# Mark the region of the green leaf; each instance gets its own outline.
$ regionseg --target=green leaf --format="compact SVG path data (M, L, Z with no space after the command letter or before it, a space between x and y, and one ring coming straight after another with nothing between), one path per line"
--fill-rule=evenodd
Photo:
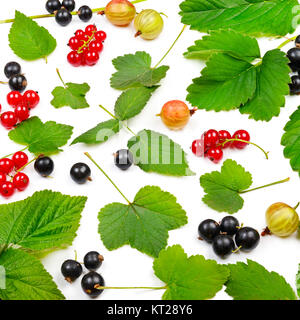
M0 247L6 247L12 245L20 247L28 250L37 251L47 251L59 248L64 248L72 244L73 239L75 238L83 208L84 208L87 197L72 197L64 195L58 192L54 192L47 190L36 192L33 196L21 201L0 205Z
M289 61L285 54L278 49L275 49L267 52L263 58L262 63L257 69L257 84L256 91L253 97L249 102L245 104L239 109L242 114L249 114L249 118L253 118L255 120L260 120L267 121L271 120L274 116L278 116L280 112L280 108L285 105L285 95L289 95L289 91L290 75L289 77L290 69L288 66Z
M117 100L115 106L115 114L117 118L123 121L131 118L135 116L141 112L146 105L152 94L157 88L157 87L146 88L148 87L141 87L128 89L121 94Z
M10 30L9 35L9 44L14 53L21 58L28 61L35 60L42 58L47 58L55 49L57 44L56 41L45 28L40 26L34 21L17 10L15 13L15 19Z
M247 260L247 264L240 262L234 265L232 264L228 265L230 271L230 275L227 285L226 292L236 300L296 300L296 295L291 287L282 276L275 272L269 272L261 265L251 260Z
M180 6L182 19L182 23L190 25L192 29L203 32L207 32L211 30L226 29L230 28L243 33L258 36L270 36L279 35L283 36L289 33L293 33L297 25L296 17L299 13L294 9L298 4L298 0L208 0L184 0Z
M19 124L15 129L10 131L8 135L11 140L22 145L27 146L29 151L37 155L42 154L50 154L57 153L61 151L59 148L65 145L70 138L72 134L73 127L66 125L62 124L58 124L53 121L49 121L44 123L37 117L31 117L31 118Z
M71 143L71 145L79 143L92 144L99 144L105 142L111 137L120 131L122 124L119 120L113 119L98 124L97 126L89 130L78 137Z
M296 285L298 297L300 298L300 263L298 267L298 272L296 276Z
M232 30L220 30L209 32L209 35L205 36L200 40L196 41L194 46L189 47L187 52L183 55L187 58L206 60L209 59L212 54L217 53L225 53L233 57L238 59L242 59L246 61L251 62L257 58L260 58L260 50L256 39L242 34Z
M123 56L119 56L112 61L115 68L116 68L117 72L112 75L111 80L111 87L123 90L132 87L138 87L142 86L151 87L157 84L165 77L167 72L169 68L168 66L163 66L156 68L151 68L151 57L147 52L139 51L134 54L127 54Z
M66 83L64 88L60 86L55 88L52 92L53 97L54 97L51 103L55 108L60 108L65 106L69 106L73 109L78 109L87 108L90 106L87 102L85 97L87 92L90 90L90 86L86 83L80 84L70 83Z
M244 201L239 194L240 192L249 188L252 183L252 178L250 173L245 170L242 166L237 164L234 160L228 159L222 164L221 172L215 171L205 174L200 177L200 183L206 194L202 199L208 206L217 211L222 212L227 212L232 214L240 210L243 206Z
M5 289L0 287L0 300L64 300L64 297L57 287L49 273L44 268L40 261L34 257L20 250L10 248L0 255L0 274L3 269L5 270L5 275L6 284Z
M189 168L186 158L186 155L180 145L176 143L166 136L162 134L149 130L142 130L135 136L128 141L128 147L134 157L135 162L140 168L146 172L154 172L167 175L176 176L189 176L195 174Z
M162 191L159 187L151 186L146 186L137 193L134 200L130 205L126 205L119 203L113 203L106 206L99 212L99 233L104 244L108 250L113 250L123 246L127 245L151 256L157 257L160 251L167 246L168 231L181 227L187 223L187 218L186 213L176 201L176 198L170 193Z
M284 129L285 133L283 135L281 140L281 144L285 147L284 150L284 157L290 159L290 164L293 170L299 173L300 176L300 107L298 107L298 108L290 117L290 121L285 125Z
M206 66L202 71L202 76L193 80L193 84L188 87L188 94L187 99L192 105L202 109L218 111L225 110L227 111L239 107L242 103L246 103L254 94L256 87L256 74L255 67L251 64L249 62L234 58L226 54L217 53L212 55Z
M229 275L229 271L225 265L218 265L216 261L212 260L206 260L203 256L199 255L188 257L180 245L176 245L161 251L158 258L155 259L153 267L156 276L166 284L167 288L163 296L163 300L204 300L213 298L217 292L221 290Z

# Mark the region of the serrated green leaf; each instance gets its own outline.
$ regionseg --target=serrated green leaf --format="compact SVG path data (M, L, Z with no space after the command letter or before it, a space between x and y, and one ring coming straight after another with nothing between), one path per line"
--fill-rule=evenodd
M141 87L139 86L151 87L157 84L165 77L167 72L169 68L168 66L163 66L156 68L151 68L151 57L147 52L139 51L134 54L127 54L123 56L119 56L112 61L115 68L116 68L117 72L112 75L111 80L111 87L122 90L133 87Z
M131 118L135 116L141 112L146 105L152 94L157 88L157 86L149 88L145 87L132 88L128 89L121 94L117 100L115 106L115 114L117 118L123 121Z
M105 142L114 135L119 132L122 126L122 123L118 120L114 119L99 123L97 126L89 130L78 137L71 143L71 145L79 143L92 144L99 144Z
M187 100L194 106L196 106L200 109L212 110L217 111L234 109L247 102L254 94L256 87L256 74L255 67L251 64L249 62L234 58L226 54L216 53L210 57L206 67L202 71L202 76L193 80L193 84L188 87L188 93Z
M14 245L28 250L37 251L46 251L60 248L64 248L72 244L73 239L75 238L83 208L87 199L86 197L72 197L64 195L58 192L54 192L47 190L36 192L33 196L21 201L0 205L0 247Z
M244 201L239 194L240 192L249 188L252 183L252 178L250 173L245 170L242 166L237 164L234 160L228 159L222 164L221 172L215 171L205 174L200 177L200 183L203 188L206 195L202 198L203 202L213 209L220 212L227 212L232 214L240 210L243 206Z
M4 271L5 282L5 288L0 287L0 300L64 300L65 298L58 289L51 276L44 268L40 261L34 257L23 251L10 248L0 255L0 273Z
M73 127L66 125L57 123L53 121L49 121L44 123L37 117L32 117L27 120L19 124L15 129L10 131L8 135L11 140L22 145L27 146L29 151L37 155L42 154L50 154L57 153L61 151L59 148L65 145L70 138L72 134Z
M298 272L296 276L296 285L298 297L300 298L300 263L298 267Z
M278 116L280 112L280 108L285 105L285 95L289 95L289 91L290 75L289 77L290 69L288 66L289 61L285 54L278 49L275 49L267 52L263 58L262 63L257 69L257 82L256 91L252 99L241 107L239 109L242 114L249 114L249 118L253 118L255 120L260 120L267 121L271 120L274 116Z
M300 176L300 107L298 107L298 108L290 117L290 121L285 125L284 130L285 132L282 137L281 142L281 143L284 147L284 157L290 159L290 164L293 170L298 172Z
M187 52L184 55L186 58L208 60L212 54L217 53L225 53L235 58L242 59L246 61L251 62L255 59L260 57L260 51L257 40L255 38L244 35L233 30L219 30L209 32L209 35L205 36L200 40L196 41L194 46L189 47Z
M186 159L186 155L181 146L173 141L165 135L149 130L142 130L135 136L128 141L128 149L132 152L136 165L146 172L154 172L167 175L176 176L189 176L195 174L190 170Z
M64 88L60 86L55 88L52 92L53 97L54 97L51 102L52 105L56 108L60 108L65 106L69 106L73 109L77 109L88 108L89 104L87 102L85 97L87 92L90 90L90 86L86 83L80 84L70 83L66 83Z
M187 223L187 217L185 212L180 205L176 202L176 198L172 194L162 191L159 187L151 186L146 186L137 193L134 200L130 205L126 205L119 203L113 203L108 205L101 209L98 217L100 222L99 227L99 231L102 240L107 249L112 250L127 245L151 256L157 257L160 251L167 246L168 231L179 228Z
M240 262L228 265L230 271L230 275L227 285L226 292L236 300L296 300L296 295L291 287L282 276L275 272L269 272L261 265L251 260L247 260L247 264Z
M229 275L229 271L225 265L218 265L216 261L212 260L206 260L203 256L199 255L188 257L180 245L175 245L160 252L159 257L154 260L153 268L156 276L166 284L167 288L163 296L163 300L206 300L214 297L217 292L221 290Z
M23 59L28 61L35 60L42 58L47 58L55 49L57 44L56 41L45 28L40 26L34 21L17 10L15 13L15 18L9 33L9 45L16 55Z
M293 10L298 4L298 0L208 0L184 0L180 6L182 19L182 23L190 25L192 29L203 32L207 32L211 30L226 29L230 28L243 33L258 36L270 36L279 35L283 36L289 33L293 33L297 25L295 18L298 14L297 10Z

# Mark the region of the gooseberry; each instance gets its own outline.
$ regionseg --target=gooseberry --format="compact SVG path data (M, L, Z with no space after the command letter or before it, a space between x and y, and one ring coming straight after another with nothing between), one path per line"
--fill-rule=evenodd
M130 2L127 0L111 0L107 5L105 9L105 14L107 18L113 25L120 26L127 26L131 23L134 18L136 14L136 9L134 5Z
M158 37L162 31L163 30L164 22L161 16L157 11L150 9L145 9L147 10L142 10L136 17L134 21L134 26L137 32L135 36L141 36L143 39L148 40L152 40Z

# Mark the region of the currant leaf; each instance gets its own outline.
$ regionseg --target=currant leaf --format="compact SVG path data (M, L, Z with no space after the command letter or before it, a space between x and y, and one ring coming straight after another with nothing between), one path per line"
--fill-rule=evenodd
M176 229L186 224L187 220L186 212L182 208L176 201L176 199L172 194L162 191L159 187L151 186L146 186L137 193L134 200L130 205L126 205L119 203L113 203L108 205L101 209L98 216L99 222L99 233L104 244L108 250L113 250L125 245L129 245L134 248L153 257L157 257L160 251L167 246L168 231Z
M207 32L211 30L226 29L233 29L240 32L256 36L274 36L279 35L283 36L289 33L293 33L297 25L296 19L298 12L294 8L299 5L297 0L225 0L184 0L180 6L182 19L182 23L190 25L192 29L203 32Z
M298 272L296 276L296 285L298 297L300 298L300 263L298 266Z
M230 271L230 275L227 283L226 284L226 292L236 300L296 300L296 295L291 287L282 276L275 272L268 272L263 266L258 263L248 259L247 263L238 262L235 264L229 264L228 267Z
M9 33L9 44L14 53L21 58L28 61L35 60L42 58L47 58L55 49L57 44L56 41L45 28L40 26L34 21L22 13L16 10L15 14L15 18Z
M49 121L44 123L37 117L32 117L27 120L19 124L15 129L10 131L8 135L11 140L22 145L27 146L29 151L37 155L42 154L47 154L47 155L60 152L61 150L58 148L65 145L70 138L72 134L73 127L66 125L62 124L58 124L53 121Z
M196 174L190 170L186 159L186 155L181 146L173 141L165 135L149 130L142 130L135 136L128 141L128 148L132 153L136 164L145 172L156 172L156 173L174 176L188 176Z
M11 248L0 255L0 277L2 277L1 271L4 273L3 277L5 281L5 289L0 285L0 300L64 300L65 298L57 287L50 274L46 271L41 263L36 258L21 250Z
M56 108L60 108L65 106L69 106L73 109L79 109L86 108L90 107L86 100L86 95L89 90L90 90L90 86L86 83L80 84L71 83L67 83L66 82L65 87L59 86L55 88L52 92L53 98L51 102L52 105Z
M163 300L205 300L213 298L218 291L220 291L227 280L229 275L229 269L224 265L219 265L215 260L206 260L203 256L199 255L188 257L180 245L176 245L162 250L159 255L154 261L153 268L156 276L166 284L167 288L163 296Z
M134 54L128 54L116 58L112 61L115 68L116 68L117 72L112 75L111 80L111 87L122 90L133 87L141 87L139 86L151 87L159 83L165 77L167 72L169 68L168 66L161 66L157 68L151 68L151 57L147 52L139 51Z

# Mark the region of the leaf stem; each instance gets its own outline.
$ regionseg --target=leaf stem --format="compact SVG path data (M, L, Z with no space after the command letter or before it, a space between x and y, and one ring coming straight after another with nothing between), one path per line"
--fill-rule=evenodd
M129 205L131 205L131 203L121 191L108 175L106 173L98 164L92 157L88 152L83 153L93 162L96 166L106 177L112 184L116 189L119 192Z
M50 18L56 16L53 14L43 14L41 15L28 16L30 17L28 18L35 19ZM15 22L13 21L16 19L6 19L4 20L0 20L0 24L9 23ZM103 8L98 8L92 9L93 14L94 13L97 13L105 10L105 7L101 7ZM135 0L130 3L135 4L146 1L148 0L146 0ZM70 13L72 14L70 15L78 15L78 11L74 11Z
M264 188L275 185L287 182L291 179L290 178L286 178L286 179L275 182L262 186L251 189L250 189L243 191L239 191L240 194L246 193L256 190Z
M58 68L56 68L56 73L57 71L58 76L62 83L65 89L66 87L66 85L62 78Z
M293 37L286 40L277 47L277 49L281 49L282 48L286 45L293 41L298 37L296 36Z
M112 287L100 286L95 288L99 290L114 289L120 290L127 289L141 289L158 290L162 290L167 289L167 286L159 287Z
M176 43L179 39L184 31L186 29L187 25L184 25L181 31L171 46L168 50L160 60L155 66L153 69L157 68L162 62L165 58L170 52L172 50Z

